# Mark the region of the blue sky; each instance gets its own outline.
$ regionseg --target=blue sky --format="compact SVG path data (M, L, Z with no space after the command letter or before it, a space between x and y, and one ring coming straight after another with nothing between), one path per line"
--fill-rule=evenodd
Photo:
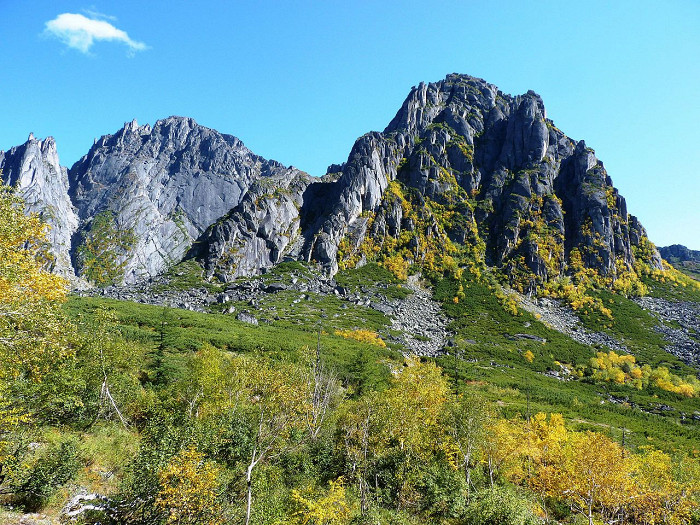
M697 0L568 2L402 1L237 2L233 1L51 1L15 2L0 0L0 54L1 150L24 142L29 134L56 137L62 163L69 166L90 148L93 138L113 132L135 117L142 125L170 115L188 115L204 125L238 136L256 153L321 176L330 163L344 162L355 139L367 131L384 129L412 87L422 81L435 81L454 71L481 77L514 95L532 89L542 95L550 118L568 135L593 147L627 201L630 212L639 216L656 244L681 243L700 250L700 4Z

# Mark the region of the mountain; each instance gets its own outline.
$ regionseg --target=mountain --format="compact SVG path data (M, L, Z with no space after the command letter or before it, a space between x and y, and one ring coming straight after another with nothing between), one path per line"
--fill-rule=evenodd
M333 271L336 251L346 232L353 242L349 250L350 257L357 253L367 235L381 246L389 237L413 255L412 262L431 257L431 238L439 237L443 252L452 243L476 245L489 265L508 268L511 274L521 271L531 274L539 283L565 273L573 249L579 250L584 265L608 276L635 264L635 251L646 242L646 234L636 218L628 215L625 200L617 192L603 165L583 141L576 143L560 131L547 118L541 98L533 92L517 97L508 96L483 80L452 74L443 81L415 87L384 132L366 135L357 141L338 181L340 198L317 232L320 238L313 254ZM650 266L661 269L661 259L653 248L645 257ZM385 193L391 182L400 182L390 193ZM403 243L402 231L410 231ZM414 215L405 204L408 199Z
M12 310L0 317L3 339L1 357L14 371L0 400L0 416L10 429L0 441L12 467L0 481L11 518L17 509L58 512L60 497L68 498L60 519L94 523L161 523L197 499L200 512L193 520L239 522L252 513L252 523L301 521L301 504L320 511L345 508L345 522L448 523L539 523L531 509L557 523L575 523L582 508L587 518L634 523L686 519L700 508L698 446L700 429L700 282L674 269L668 261L690 275L699 254L678 245L657 251L591 148L564 135L546 115L543 102L534 92L512 97L480 79L452 74L442 81L415 86L386 129L359 137L346 160L319 178L253 154L238 139L175 116L144 126L133 122L97 141L70 170L60 166L53 138L29 141L0 155L4 179L50 222L54 270L95 285L52 303L26 323ZM599 501L582 506L575 487L589 487L592 474L601 488Z
M682 245L675 244L667 247L660 247L659 251L662 257L674 266L681 271L700 281L700 251L696 250L692 250Z
M55 179L55 184L20 182L24 195L38 195L29 207L57 217L53 245L63 271L67 271L68 238L72 237L70 255L76 274L98 285L136 282L158 275L186 257L196 257L212 276L225 280L254 275L286 259L317 261L328 274L376 259L403 273L411 264L436 272L460 266L485 264L507 275L511 286L521 291L540 292L562 277L589 269L608 284L631 272L662 270L661 259L636 217L628 214L626 202L614 187L601 161L584 142L571 140L547 118L542 99L532 91L514 98L481 79L453 74L438 82L415 86L385 131L368 133L356 141L345 164L332 166L321 180L253 154L239 139L204 127L189 118L171 117L143 127L131 121L115 134L101 137L67 173L59 167L53 139L30 142L3 155L5 182ZM47 174L33 175L32 166L46 166Z
M626 202L614 187L603 165L583 141L575 142L561 132L546 116L542 99L533 92L512 98L482 80L462 75L449 75L444 81L416 86L383 133L370 133L357 140L345 164L332 167L336 180L300 187L295 198L300 205L298 232L288 232L289 222L273 220L268 212L267 228L255 230L256 244L262 246L274 238L302 237L303 247L287 241L289 257L319 261L329 273L372 259L385 260L401 255L404 264L431 265L440 270L453 259L483 260L490 266L503 269L510 277L512 286L533 292L548 282L584 266L611 280L641 264L652 270L662 270L661 259L637 218L628 214ZM216 228L207 235L208 242L224 245L240 237L238 230ZM208 268L223 267L215 250L201 257ZM245 267L265 267L269 258ZM261 210L275 205L264 199ZM277 192L288 193L288 188L279 187ZM227 278L226 271L216 275ZM240 269L231 276L244 274Z
M116 257L114 261L105 261L109 267L97 269L120 270L115 278L129 283L161 273L169 266L180 261L195 240L212 224L238 204L255 180L276 176L288 176L299 172L253 154L236 138L201 126L189 118L171 117L157 122L152 126L138 126L134 120L115 134L104 136L69 171L70 195L77 208L81 223L74 259L78 273L83 274L91 270L87 263L93 258L112 251ZM105 251L105 246L86 247L95 236L93 230L95 218L107 214L107 230L118 232L123 241ZM102 235L113 242L119 235Z
M675 259L679 261L686 262L684 261L700 262L700 251L690 249L682 245L675 244L665 247L660 247L659 250L660 254L664 259L669 260Z
M70 253L71 239L78 226L78 218L74 207L68 196L68 183L67 168L60 166L55 141L50 137L44 140L38 140L30 133L28 140L22 145L14 147L6 152L0 150L0 169L2 173L2 183L16 187L26 204L28 212L38 212L50 227L49 233L50 251L54 258L53 269L56 273L68 277L73 276Z

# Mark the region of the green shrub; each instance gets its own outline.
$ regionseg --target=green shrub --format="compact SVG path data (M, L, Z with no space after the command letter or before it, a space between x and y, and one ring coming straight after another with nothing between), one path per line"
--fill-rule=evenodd
M56 443L44 445L29 453L22 462L10 483L18 504L23 506L25 510L30 512L39 510L46 505L47 501L59 487L72 479L81 466L80 452L77 440L72 437L67 437Z
M494 487L483 491L478 494L474 502L470 504L467 510L465 522L471 525L534 525L540 523L530 509L528 501L519 495L512 489L508 487Z

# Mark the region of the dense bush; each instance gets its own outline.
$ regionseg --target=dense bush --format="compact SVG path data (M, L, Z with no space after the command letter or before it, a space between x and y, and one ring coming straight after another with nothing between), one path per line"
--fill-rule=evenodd
M488 488L476 495L475 500L467 509L465 516L465 522L471 525L538 525L539 521L529 508L530 503L510 487L502 486L503 487Z
M23 458L10 480L10 485L14 493L16 503L22 506L28 511L35 511L42 508L58 487L71 480L82 465L78 442L73 438L64 438L55 443L44 445L28 452Z

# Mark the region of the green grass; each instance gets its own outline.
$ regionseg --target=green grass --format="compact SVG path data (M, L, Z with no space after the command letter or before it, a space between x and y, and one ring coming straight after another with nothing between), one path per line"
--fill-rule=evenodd
M311 270L308 263L303 262L299 261L285 261L278 264L269 271L266 275L287 275L293 273L309 274Z
M579 314L582 324L589 329L608 333L627 346L640 363L650 365L654 367L665 366L676 372L684 375L697 372L677 358L664 350L667 343L663 336L653 329L661 322L652 314L643 309L631 299L606 291L599 291L594 293L595 297L600 298L605 306L611 310L613 317L612 321L598 312L592 311L587 315Z
M260 294L254 306L244 301L235 301L222 304L215 304L210 307L211 311L220 313L233 306L236 312L247 312L256 316L260 321L273 327L315 332L320 325L323 330L332 333L336 330L347 329L365 329L375 331L385 338L391 335L391 323L385 314L366 306L360 306L331 294L323 294L286 289L273 293ZM355 293L364 298L383 296L388 299L402 299L413 293L405 287L390 272L373 262L361 268L340 272L336 277L336 282L347 289L350 293ZM275 283L291 285L294 278L302 282L310 280L318 275L318 270L306 264L294 261L281 263L262 276L251 278L262 282L263 287ZM240 281L251 280L242 277Z
M451 278L436 282L434 295L452 321L450 329L455 332L455 345L450 354L436 359L459 389L477 388L498 405L506 416L526 413L529 399L530 413L541 411L562 413L573 428L603 431L618 439L625 428L628 442L634 446L652 444L665 450L697 448L700 437L700 423L691 417L700 411L700 398L687 399L653 387L640 391L628 386L579 380L559 380L546 374L559 368L559 364L586 365L599 349L578 343L561 333L549 328L527 311L515 316L505 310L489 285L467 279L463 281L464 298L455 304L459 283ZM261 323L256 326L237 321L235 315L207 314L100 298L70 298L65 307L74 319L93 318L99 307L106 307L114 312L118 329L124 339L154 347L158 344L162 323L166 322L167 339L174 351L185 355L208 343L225 351L263 354L276 359L294 359L303 347L315 348L319 325L322 330L321 343L323 359L345 383L358 385L356 391L366 388L381 388L388 383L389 368L402 360L397 347L384 349L336 336L334 330L362 328L377 331L384 337L391 335L389 319L373 309L355 305L335 296L283 290L277 293L263 294L255 307L245 303L234 304L237 312L248 309ZM603 292L599 296L613 312L615 321L588 316L582 320L589 328L604 329L627 344L642 362L657 366L665 364L678 373L688 372L689 368L662 350L664 341L653 329L655 319L629 299ZM342 272L336 281L351 290L371 291L372 283L381 287L381 293L399 284L389 272L375 264L360 269ZM260 278L267 282L289 282L293 277L306 278L313 275L313 269L299 263L287 263ZM535 356L531 364L523 356L529 349ZM539 337L545 342L524 338L523 334ZM610 396L627 401L621 403L610 402Z
M619 438L624 427L627 433L627 442L635 446L650 444L666 450L680 449L691 450L700 442L700 422L691 419L694 412L700 413L700 398L687 399L654 387L640 391L628 386L609 383L593 383L586 380L561 380L544 374L548 370L559 370L556 363L587 364L597 349L576 342L563 334L548 328L526 311L514 316L502 307L488 285L467 280L463 282L465 297L456 304L452 299L457 291L458 283L450 278L436 283L435 298L442 301L446 312L452 320L451 329L455 331L457 345L450 356L439 357L436 361L451 377L458 389L477 388L501 407L504 415L526 414L529 394L531 415L539 411L562 413L574 428L603 431ZM648 331L652 318L640 314L641 309L632 301L615 296L614 304L606 302L621 319L612 330L638 345L644 355L655 356L658 363L667 362L688 371L686 366L658 347L654 332ZM545 343L518 338L516 334L530 334L546 339ZM529 350L536 356L531 364L522 355ZM611 402L609 396L628 400L620 404ZM642 346L645 335L654 342L647 347ZM668 406L671 410L662 410L661 405Z
M410 290L401 285L401 281L385 268L375 263L369 263L359 268L340 271L335 277L336 282L350 291L355 292L370 288L379 288L378 293L390 299L403 299L412 293Z
M537 371L543 372L556 366L555 361L576 364L582 364L595 354L590 347L576 342L567 336L546 326L528 312L522 310L515 316L506 311L494 294L495 290L484 284L465 279L463 285L465 297L457 303L452 302L456 295L459 283L451 279L445 279L437 283L435 290L435 298L442 303L445 311L452 320L450 328L457 333L456 341L459 349L464 352L465 359L477 351L511 364L523 361L522 354L529 350L536 356L533 365ZM518 337L522 335L534 336L547 340L544 342Z
M272 358L293 358L305 347L316 348L319 326L315 319L298 325L291 319L277 325L264 322L256 326L236 320L234 315L207 313L101 298L70 297L65 306L70 316L77 321L92 321L100 308L106 308L113 313L118 331L126 341L143 344L155 348L160 340L162 330L165 334L169 348L176 353L194 352L207 343L223 351L265 354ZM322 355L326 363L344 380L353 382L353 370L358 367L357 358L361 355L374 376L389 377L386 363L400 359L400 353L391 348L381 348L341 337L334 334L335 321L330 317L323 320L321 342ZM351 320L343 319L345 323L352 324ZM371 310L378 317L384 315ZM346 327L339 321L336 326ZM340 300L330 296L327 300Z
M379 332L383 331L390 325L390 321L384 314L368 307L355 305L336 296L287 290L275 293L261 294L260 298L255 307L246 302L231 302L220 305L212 305L213 309L221 311L231 306L235 307L237 312L246 311L256 316L260 321L278 328L287 328L293 330L316 331L320 325L327 331L333 331L339 329L352 329L363 328Z
M498 362L492 365L494 359L482 358L475 362L460 361L448 356L436 360L457 383L459 390L478 389L488 399L500 406L504 416L526 415L529 395L530 415L539 412L563 414L571 428L579 430L597 430L619 439L624 428L627 435L627 443L634 448L648 444L668 451L697 449L700 438L700 423L691 421L687 416L700 409L700 404L697 399L687 400L660 390L655 393L638 391L628 387L609 383L595 384L577 381L563 381L534 372L527 364L515 364L510 368ZM627 399L627 403L616 404L610 401L608 395ZM672 410L664 412L660 405L670 406Z
M683 301L700 302L700 290L688 285L684 286L681 284L670 282L666 282L662 283L647 277L642 279L644 283L649 289L649 296L668 300Z
M165 275L168 284L157 284L151 289L155 292L162 292L168 290L187 290L195 288L205 288L213 292L219 291L223 288L223 284L217 281L213 282L207 281L204 277L204 269L193 259L189 259L181 262L169 268Z

